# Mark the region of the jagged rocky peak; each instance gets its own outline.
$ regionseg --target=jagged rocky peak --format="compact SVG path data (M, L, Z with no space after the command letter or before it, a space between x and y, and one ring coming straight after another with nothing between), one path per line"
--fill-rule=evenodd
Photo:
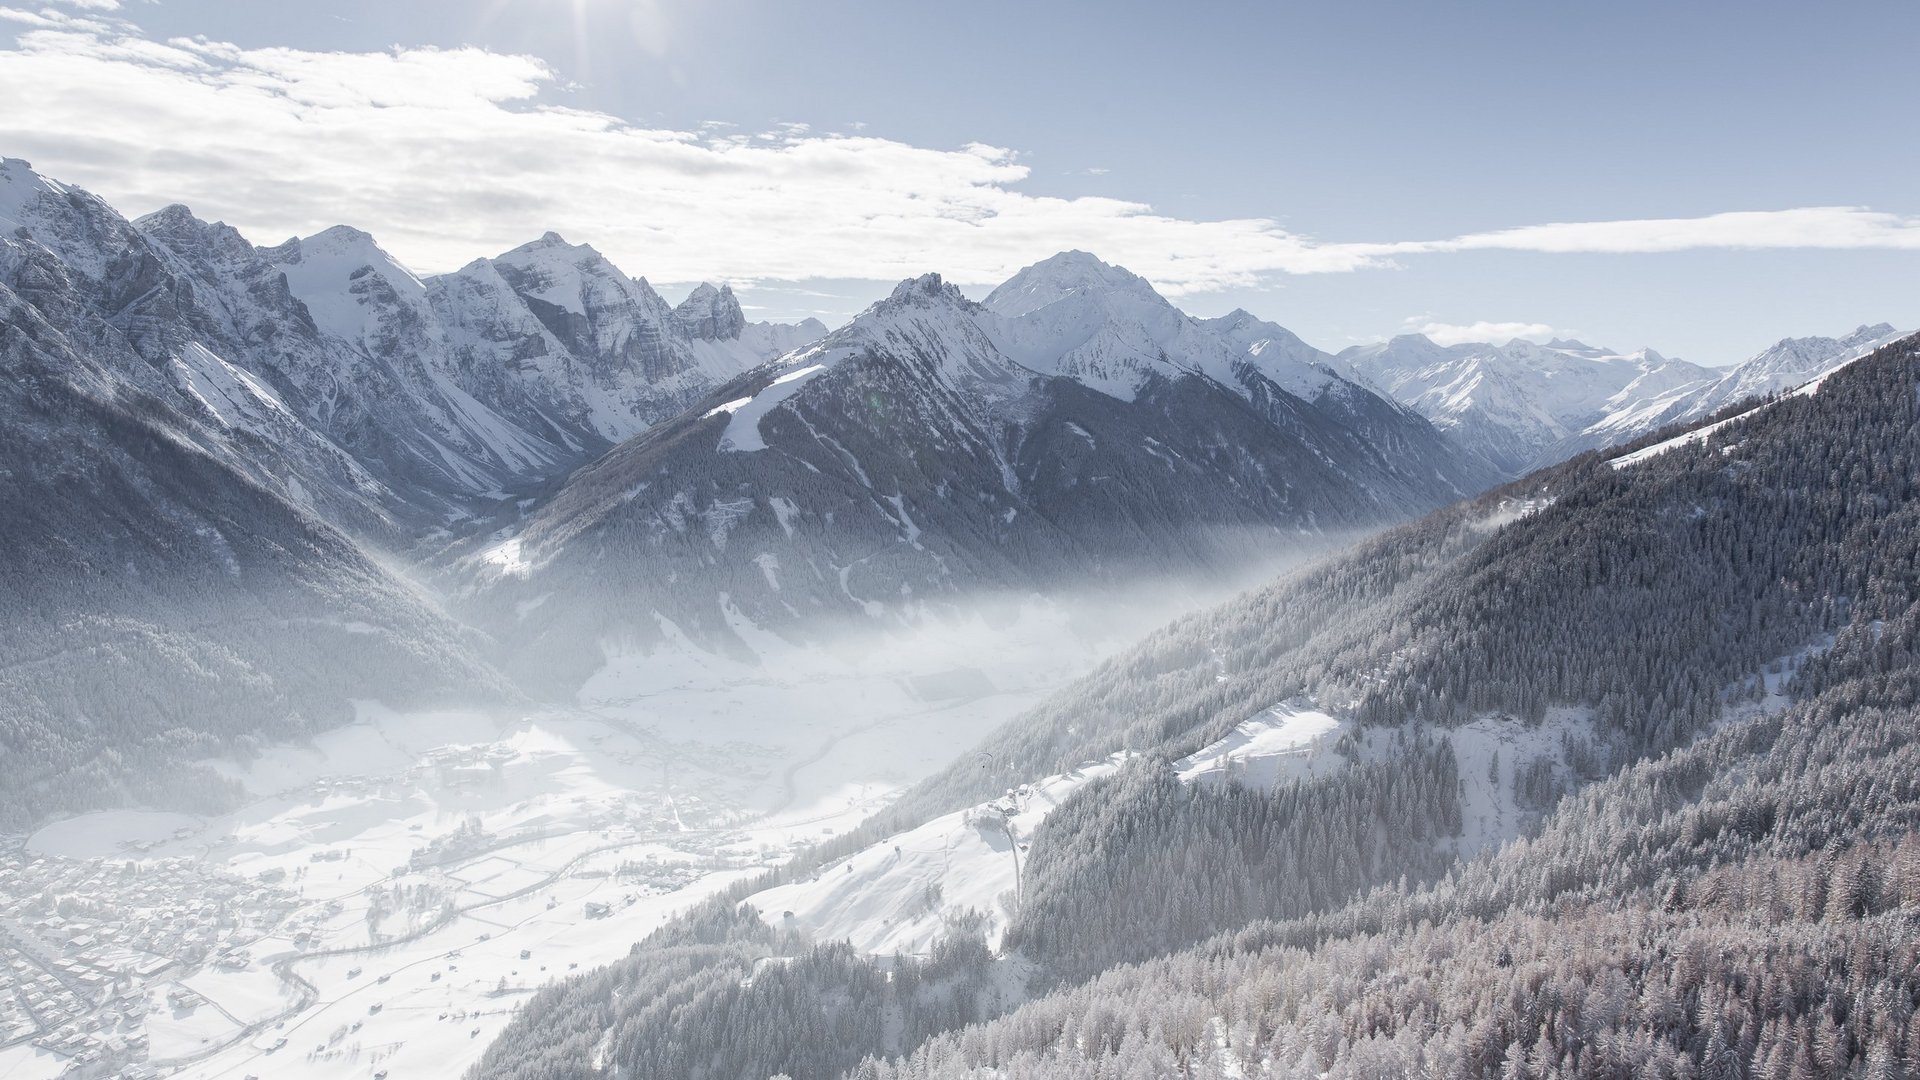
M628 276L591 245L570 243L551 230L539 238L489 260L493 267L524 300L541 302L593 319L596 314L636 306L646 320L660 324L671 318L671 309L643 279Z
M185 204L175 203L134 220L133 225L140 233L178 254L191 258L200 257L229 263L254 257L256 250L235 228L223 222L209 222L199 218Z
M739 338L746 325L744 314L730 286L701 283L673 312L674 321L688 336L704 340L733 340Z
M1002 316L1015 317L1033 312L1076 294L1096 294L1123 293L1150 297L1164 303L1146 280L1122 267L1107 263L1085 251L1069 249L1022 269L993 291L982 304Z
M964 306L970 303L956 287L945 282L940 273L930 272L917 277L904 280L897 285L890 295L889 302L922 303L929 301L947 300Z

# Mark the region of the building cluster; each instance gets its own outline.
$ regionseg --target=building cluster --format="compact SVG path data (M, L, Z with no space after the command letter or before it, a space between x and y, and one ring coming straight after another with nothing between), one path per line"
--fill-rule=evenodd
M141 1076L146 1052L145 1019L157 985L210 965L242 969L252 963L251 943L280 927L300 904L295 895L268 882L221 873L186 858L149 861L77 860L35 855L17 850L0 851L0 1050L28 1042L67 1058L72 1075ZM176 986L175 997L193 992Z

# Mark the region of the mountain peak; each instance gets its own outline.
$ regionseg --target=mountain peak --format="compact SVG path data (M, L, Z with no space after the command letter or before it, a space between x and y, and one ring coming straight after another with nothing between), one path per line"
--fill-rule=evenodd
M239 262L253 258L257 251L237 230L223 222L208 222L199 218L185 204L175 203L136 219L131 223L139 233L184 256Z
M1076 249L1062 252L1024 268L993 291L983 305L1002 316L1016 317L1036 311L1074 294L1123 292L1135 296L1150 297L1161 304L1165 303L1146 280L1120 266L1107 263L1087 252Z
M339 224L320 231L305 239L306 244L320 244L344 246L376 246L372 235L362 230L343 224Z
M503 253L495 258L495 262L518 265L549 261L557 258L577 263L589 260L604 260L603 256L591 245L571 243L555 231L549 230L536 239L524 243Z
M691 336L706 340L732 340L738 338L746 325L744 314L730 286L723 285L717 288L709 283L702 283L694 289L682 303L673 309L673 319Z
M15 227L24 225L25 209L44 194L64 194L67 190L64 186L34 171L27 161L17 158L0 158L0 224Z
M170 228L186 225L199 226L204 224L186 204L175 202L135 219L134 224L143 230L149 227Z
M1893 325L1885 322L1871 325L1863 324L1840 339L1841 343L1851 347L1861 345L1894 335L1897 331Z
M888 299L895 301L914 301L922 298L931 299L943 298L964 301L957 288L945 282L938 272L929 272L918 277L904 280L895 287Z

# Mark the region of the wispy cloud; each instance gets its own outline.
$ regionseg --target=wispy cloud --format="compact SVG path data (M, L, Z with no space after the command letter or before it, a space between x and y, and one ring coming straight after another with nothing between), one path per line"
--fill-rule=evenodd
M1543 342L1561 335L1553 327L1542 323L1478 321L1470 324L1445 323L1421 316L1407 319L1403 325L1408 331L1422 334L1438 344L1446 346L1470 342L1484 342L1502 344L1517 338Z
M399 257L426 270L445 270L552 229L600 248L630 271L661 280L897 279L935 268L962 284L986 284L1056 250L1079 247L1125 264L1173 295L1258 285L1273 275L1339 272L1394 266L1397 260L1467 250L1651 252L1703 247L1920 247L1920 220L1850 207L1796 209L1687 219L1548 224L1427 241L1332 243L1301 236L1268 219L1193 220L1120 198L1035 196L1020 189L1029 172L1014 150L981 144L936 149L859 134L827 134L794 123L756 135L710 123L695 131L664 130L565 105L562 81L539 59L469 48L355 53L244 47L205 39L157 40L114 16L0 8L21 29L12 48L0 53L0 152L25 157L51 175L92 188L132 212L179 200L267 242L345 222L370 230Z
M1645 219L1541 224L1465 235L1448 240L1407 242L1362 246L1381 256L1476 250L1503 250L1548 253L1665 253L1702 249L1887 249L1920 250L1920 217L1904 216L1861 207L1829 206L1766 211L1728 212L1693 218Z

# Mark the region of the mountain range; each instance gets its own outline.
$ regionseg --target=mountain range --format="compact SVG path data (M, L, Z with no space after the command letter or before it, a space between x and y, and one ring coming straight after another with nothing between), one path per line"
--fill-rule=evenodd
M1425 416L1462 445L1479 453L1512 477L1551 465L1585 451L1619 444L1669 425L1694 421L1743 400L1788 389L1898 336L1892 325L1861 326L1843 337L1786 339L1731 369L1714 369L1664 357L1649 348L1624 354L1560 338L1543 344L1517 338L1503 345L1473 342L1442 347L1420 334L1401 335L1383 343L1345 349L1336 360Z
M1215 578L1474 496L1613 417L1622 437L1788 382L1876 335L1786 343L1731 375L1568 343L1442 349L1412 337L1332 356L1243 311L1207 320L1183 314L1137 275L1076 250L1028 266L976 303L933 273L907 281L846 325L749 323L730 287L702 284L676 306L593 250L552 234L437 277L413 274L363 232L341 226L265 248L178 205L129 221L98 198L8 159L0 163L0 273L11 540L33 556L12 565L8 603L39 629L0 644L0 668L18 705L5 719L10 813L33 818L63 804L120 800L117 757L151 764L340 722L358 697L405 702L568 696L610 651L653 648L670 638L750 659L755 632L801 641L845 625L903 627L991 596L1123 587L1142 576ZM181 798L217 798L205 777L179 780Z
M714 650L744 650L736 625L775 628L909 617L980 592L1025 594L1079 582L1123 584L1133 577L1234 570L1318 536L1374 527L1479 491L1500 478L1492 466L1450 444L1427 421L1309 357L1265 345L1289 335L1278 327L1192 320L1136 276L1076 251L1029 266L977 304L933 274L909 281L827 338L720 388L700 406L622 445L576 474L511 530L473 542L449 587L468 617L522 643L528 663L552 673L601 640L658 641L667 623Z

